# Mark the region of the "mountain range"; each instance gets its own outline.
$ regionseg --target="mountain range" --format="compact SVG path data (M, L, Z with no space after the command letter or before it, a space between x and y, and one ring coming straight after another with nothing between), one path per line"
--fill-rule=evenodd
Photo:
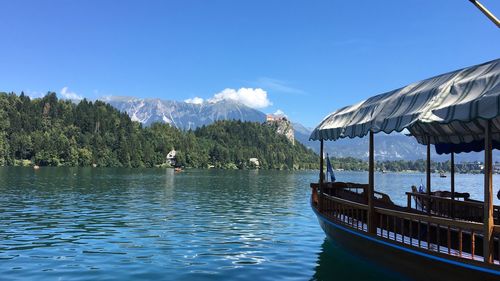
M119 110L128 114L132 120L137 121L147 126L155 122L164 122L183 130L195 129L204 125L208 125L218 120L237 120L257 122L265 122L266 114L260 111L231 100L223 100L216 102L205 102L197 104L179 101L156 99L147 99L131 97L111 96L102 99ZM375 156L377 161L394 160L409 160L426 159L426 147L420 144L413 138L400 133L386 134L375 134ZM352 157L366 160L368 156L368 138L356 138L352 139L343 139L333 142L325 142L325 151L334 157ZM319 149L319 142L310 141L309 137L313 129L296 122L292 122L294 130L295 139L318 153ZM468 161L482 161L482 154L473 152L457 155L457 162ZM433 153L432 157L433 161L446 161L450 157L445 155L437 155ZM500 155L496 150L494 154Z
M104 100L119 110L128 114L133 121L137 121L147 126L155 122L163 122L184 130L194 129L201 126L210 124L218 120L237 120L257 122L264 122L266 119L266 114L262 112L231 100L223 100L216 102L206 102L197 104L178 101L155 99L144 99L129 97L113 97L106 97Z

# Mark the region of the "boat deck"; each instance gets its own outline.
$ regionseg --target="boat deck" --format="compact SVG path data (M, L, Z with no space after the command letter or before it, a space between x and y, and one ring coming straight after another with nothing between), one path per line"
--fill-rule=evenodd
M479 262L483 261L484 257L479 255L472 255L471 253L463 252L458 249L450 248L436 244L431 242L427 244L427 241L420 241L416 238L405 236L401 234L391 231L376 227L376 235L380 237L413 247L426 249L443 254L451 255L457 257L474 260ZM333 214L327 217L336 219L336 221L349 226L354 226L355 229L363 231L368 233L368 225L364 222L345 215L339 215L332 217ZM500 260L494 260L494 264L500 265Z
M484 264L483 249L483 224L469 219L453 218L447 217L450 213L435 210L415 209L410 206L404 207L395 205L386 194L377 193L374 204L374 215L375 229L370 233L379 239L408 248L429 254L455 260L478 264ZM328 183L320 189L318 184L311 184L313 191L312 201L314 209L333 222L343 225L360 232L369 233L368 220L368 208L364 191L365 185L350 183ZM493 262L487 266L492 266L500 270L500 225L493 225ZM453 203L462 207L470 204L460 205L462 201L457 201ZM472 208L478 207L472 204ZM469 211L462 214L469 214Z

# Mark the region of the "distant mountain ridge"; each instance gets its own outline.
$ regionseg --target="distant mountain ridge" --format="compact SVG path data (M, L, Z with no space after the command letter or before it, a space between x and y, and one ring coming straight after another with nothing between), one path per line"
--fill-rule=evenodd
M377 134L374 136L375 148L375 156L377 160L385 161L386 160L412 160L425 159L426 155L426 150L425 146L418 144L414 138L403 135L403 134L396 133L391 135L383 134ZM325 146L325 152L334 157L352 157L365 160L368 160L368 138L356 138L350 139L348 138L335 141L328 141L324 142ZM315 150L319 150L319 141L309 141L310 132L306 135L296 134L296 139ZM438 157L440 162L448 159L440 159L443 157Z
M264 122L267 114L231 100L224 100L216 102L206 102L199 104L188 103L180 101L112 96L102 99L119 110L128 114L132 120L140 122L146 126L156 122L168 123L175 127L185 130L193 129L210 124L218 120L238 120L256 122ZM399 133L389 134L375 134L375 156L377 161L394 160L409 160L426 159L426 148L411 137ZM366 160L368 156L368 138L356 138L352 139L344 139L333 142L325 142L325 150L331 157L352 157ZM308 128L299 123L292 123L295 139L301 143L319 153L319 142L308 140L313 128ZM482 155L478 153L467 153L458 155L458 161L482 161ZM445 155L436 155L433 148L432 160L437 161L446 161L450 157ZM500 156L498 152L494 154Z
M257 122L264 122L267 116L262 112L239 103L228 100L224 100L212 103L206 102L199 104L188 103L180 101L165 100L157 99L144 99L129 97L108 97L104 100L119 110L128 114L133 121L137 121L147 126L155 122L161 122L170 124L175 127L185 130L194 129L201 126L211 124L216 121L221 120L237 120Z
M384 133L374 134L375 154L375 161L411 160L426 159L426 146L418 143L415 138L399 133L386 134ZM334 141L328 141L324 142L325 148L325 153L329 153L330 157L352 157L364 160L368 160L368 153L369 141L367 137L362 138L347 138ZM318 153L320 145L318 141L310 141L309 139L312 129L306 128L300 124L294 123L294 127L301 128L295 131L295 139ZM455 156L455 163L477 161L484 161L484 153L472 152L470 153L462 153ZM432 161L444 162L450 160L450 155L438 155L435 151L434 146L431 149L431 157ZM500 151L494 149L493 154L494 161L500 157Z

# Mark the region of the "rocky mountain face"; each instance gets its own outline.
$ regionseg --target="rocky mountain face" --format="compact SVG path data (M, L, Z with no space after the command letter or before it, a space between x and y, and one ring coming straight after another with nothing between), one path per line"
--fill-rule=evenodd
M284 135L293 145L295 142L295 137L294 128L291 122L285 118L283 117L278 116L278 117L268 117L265 123L268 126L274 127L276 132L279 134Z
M214 103L207 102L200 104L195 104L177 101L154 99L144 99L125 97L109 97L104 100L121 111L126 113L134 120L142 123L147 126L155 122L163 122L184 130L194 129L201 126L210 124L218 120L240 120L256 122L264 122L267 116L262 112L229 100L225 100Z
M187 130L210 124L218 120L237 120L257 122L266 122L266 114L260 111L229 100L224 100L212 103L206 102L199 104L195 104L178 101L154 99L144 99L128 97L110 97L103 100L120 110L128 114L134 120L142 123L147 126L155 122L164 122L181 129ZM426 159L426 147L417 143L415 139L399 133L387 134L380 133L375 135L375 156L377 161L392 160L409 160ZM352 139L344 139L333 142L329 141L325 142L325 150L330 156L339 157L352 157L363 159L368 159L368 138L356 138ZM312 130L298 123L291 123L292 128L281 128L284 134L292 132L294 136L286 136L294 139L319 153L319 141L309 141L309 137ZM483 161L482 153L472 153L458 154L456 158L457 163L463 161ZM445 155L438 156L432 148L434 161L444 161L449 160L449 156ZM499 152L495 151L494 155L500 156Z

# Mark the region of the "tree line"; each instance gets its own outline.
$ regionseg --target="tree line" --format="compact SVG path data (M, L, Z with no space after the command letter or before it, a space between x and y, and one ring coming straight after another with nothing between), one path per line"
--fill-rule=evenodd
M380 161L375 161L375 169L378 171L390 171L394 172L411 171L426 172L426 161L421 159L417 160L411 161L406 160ZM368 171L368 162L360 159L349 157L340 158L332 157L330 159L333 169L341 170L362 171ZM451 168L451 164L450 161L439 162L431 161L431 171L445 172L449 172ZM472 165L455 164L455 171L458 173L477 173L481 172L479 169Z
M251 168L256 165L248 160L257 157L261 168L268 169L307 169L318 168L318 156L311 150L299 143L292 145L284 136L277 134L273 128L257 123L237 121L222 121L190 131L183 131L166 124L156 123L144 128L140 123L131 120L128 115L101 101L92 102L85 99L77 103L57 98L56 93L49 93L42 98L32 99L24 94L0 93L0 165L77 166L128 167L151 167L168 165L165 156L174 148L177 152L177 161L180 166L200 168L212 167L223 168Z

